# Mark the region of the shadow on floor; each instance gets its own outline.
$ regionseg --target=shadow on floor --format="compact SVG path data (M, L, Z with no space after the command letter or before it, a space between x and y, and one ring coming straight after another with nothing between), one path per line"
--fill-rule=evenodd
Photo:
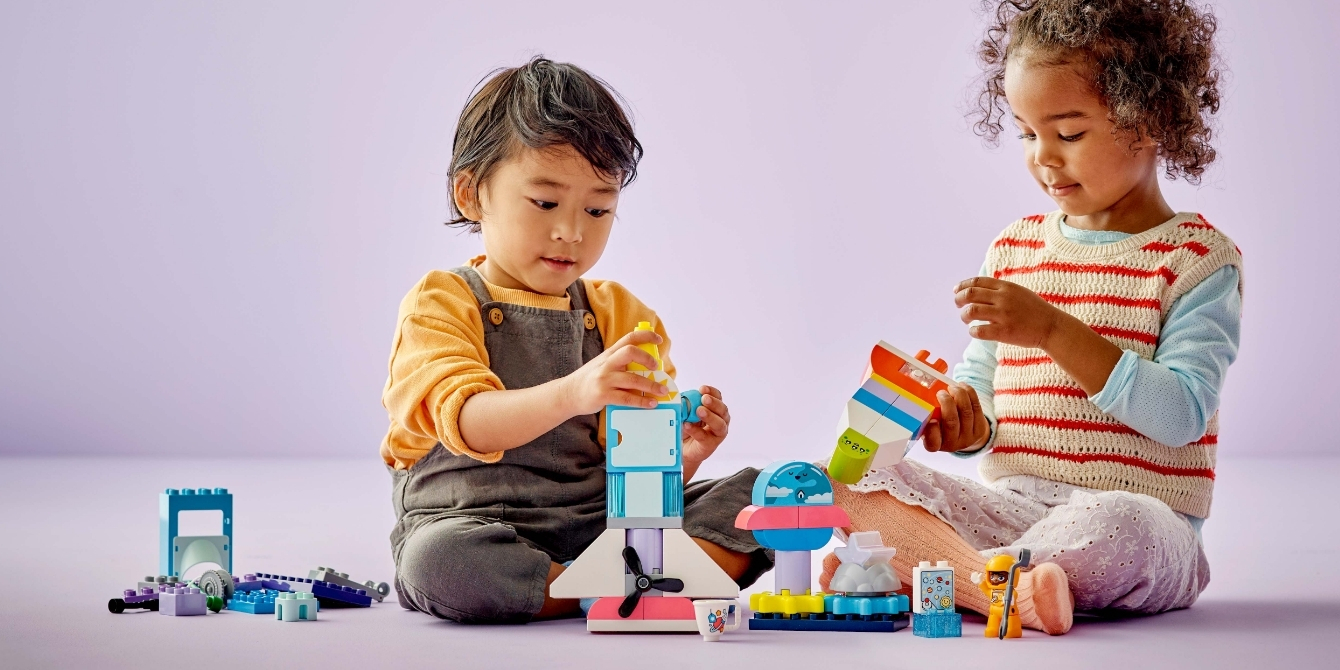
M1309 601L1209 600L1199 602L1190 608L1152 616L1129 616L1113 615L1076 617L1076 625L1086 627L1116 625L1157 625L1162 628L1174 628L1189 631L1256 633L1315 632L1334 630L1340 623L1340 602Z

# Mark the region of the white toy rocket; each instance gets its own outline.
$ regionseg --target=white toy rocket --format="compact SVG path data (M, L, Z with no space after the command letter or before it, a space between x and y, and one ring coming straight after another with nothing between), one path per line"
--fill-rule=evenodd
M639 345L657 360L656 371L630 365L631 370L667 385L671 392L653 409L611 405L606 408L607 529L550 586L551 598L599 598L587 614L589 632L696 632L695 614L690 598L736 598L739 592L737 584L682 530L683 510L682 422L699 422L696 412L702 401L698 391L677 392L663 367L656 345ZM637 330L651 330L651 324L642 321Z

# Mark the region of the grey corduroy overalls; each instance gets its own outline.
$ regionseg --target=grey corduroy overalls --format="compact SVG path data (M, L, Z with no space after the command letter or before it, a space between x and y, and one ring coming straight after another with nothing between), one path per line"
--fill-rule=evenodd
M542 608L550 564L575 559L605 528L605 451L597 441L598 414L575 416L526 445L508 451L493 465L452 453L439 444L408 470L393 470L393 505L399 520L390 537L397 569L395 584L401 605L451 620L474 623L524 623ZM571 311L551 310L494 301L474 268L464 267L452 270L467 282L480 306L490 367L507 389L527 388L569 375L605 350L581 280L568 287ZM757 469L745 469L726 479L692 482L685 487L684 529L688 534L755 557L739 584L746 587L772 566L771 556L756 543L750 532L734 529L734 517L750 500Z

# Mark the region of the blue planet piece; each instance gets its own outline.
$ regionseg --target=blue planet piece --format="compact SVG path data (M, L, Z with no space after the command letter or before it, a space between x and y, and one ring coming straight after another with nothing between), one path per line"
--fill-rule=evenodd
M757 542L764 547L779 551L811 551L822 549L828 542L832 535L833 528L801 528L799 529L757 529L752 531Z
M752 504L760 506L790 506L831 505L833 501L833 490L827 476L812 464L802 461L778 461L765 468L756 479L752 492Z

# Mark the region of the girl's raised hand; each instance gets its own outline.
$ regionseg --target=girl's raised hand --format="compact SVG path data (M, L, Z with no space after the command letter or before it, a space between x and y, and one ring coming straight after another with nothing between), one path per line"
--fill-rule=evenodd
M979 447L985 444L989 436L989 423L983 411L975 389L966 384L954 383L945 390L939 391L937 395L941 412L940 417L929 422L923 433L923 445L928 452L954 452Z
M966 325L976 321L986 321L986 325L970 325L969 333L972 337L1025 347L1043 348L1064 313L1030 290L1014 283L994 278L977 276L960 282L955 288L955 304L961 308L961 319Z
M654 408L658 402L654 398L668 394L668 387L627 370L628 363L637 363L649 369L656 369L657 363L650 353L638 348L638 344L661 344L662 338L653 331L633 331L577 370L563 379L563 396L568 403L571 416L596 413L611 404L647 408Z

